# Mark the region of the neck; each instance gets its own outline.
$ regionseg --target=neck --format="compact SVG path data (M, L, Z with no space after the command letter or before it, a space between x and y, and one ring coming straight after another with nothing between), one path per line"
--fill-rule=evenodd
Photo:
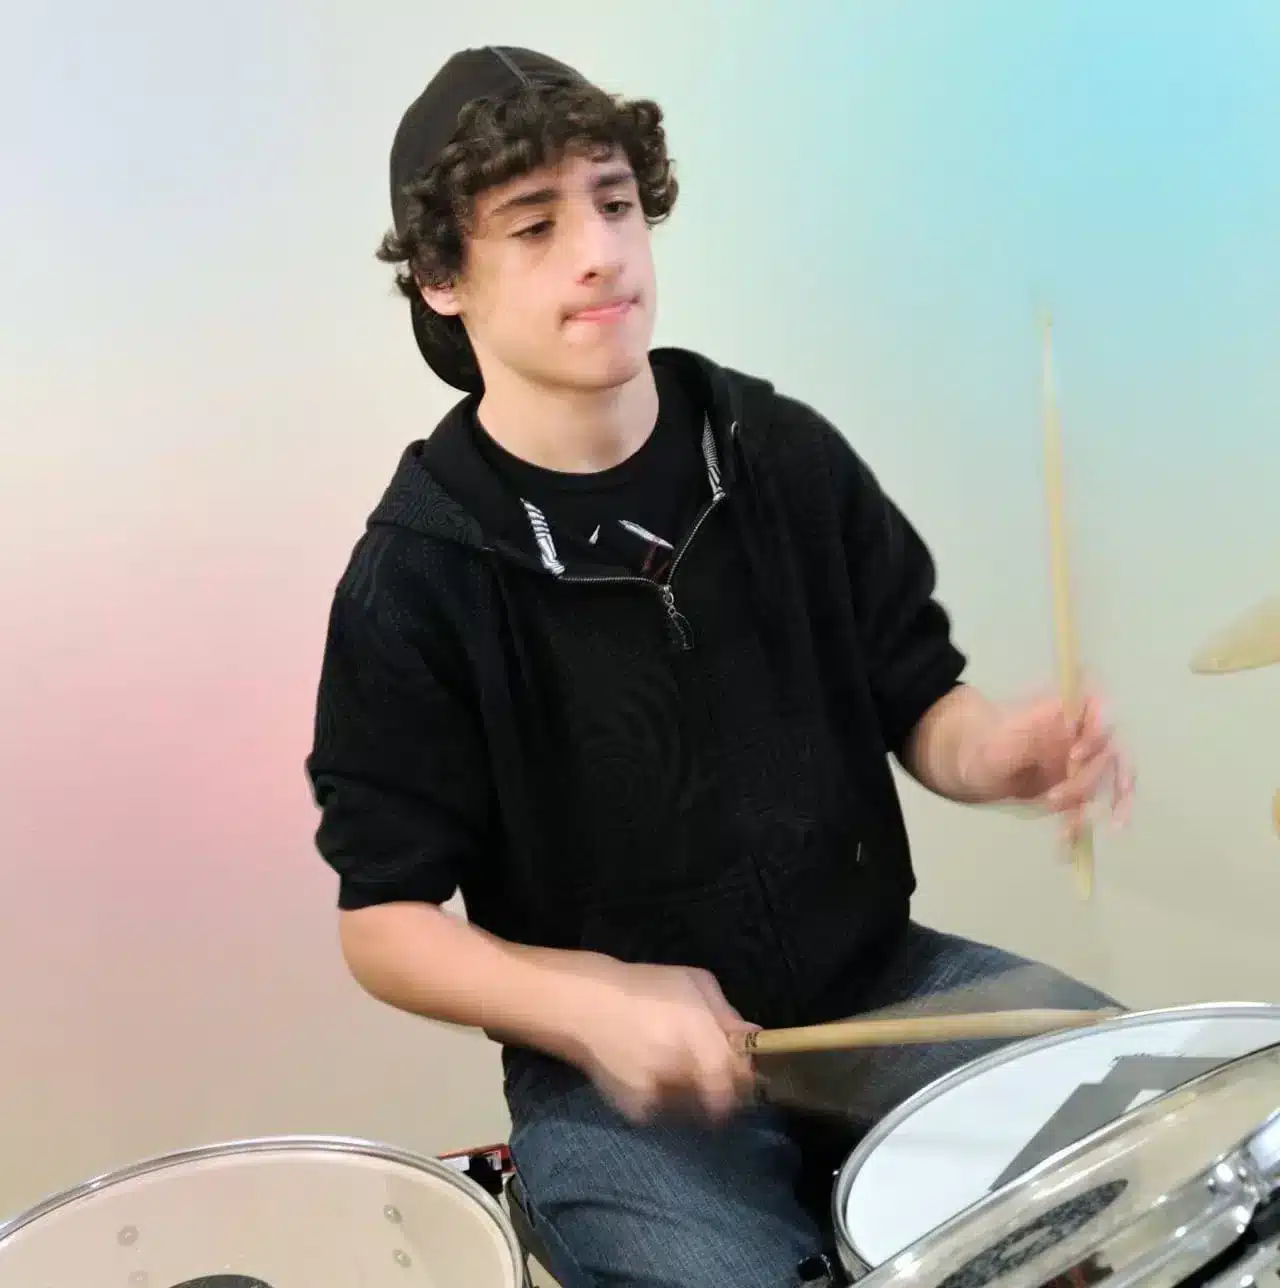
M646 442L657 420L658 396L651 366L647 361L633 378L622 385L601 391L535 386L506 372L487 382L477 413L487 433L511 454L539 467L564 473L587 474L607 470L632 456Z

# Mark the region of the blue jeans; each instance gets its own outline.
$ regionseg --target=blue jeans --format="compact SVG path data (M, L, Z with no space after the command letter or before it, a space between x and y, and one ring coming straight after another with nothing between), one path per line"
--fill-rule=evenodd
M676 1119L636 1125L626 1121L579 1073L549 1061L527 1064L508 1081L507 1096L513 1120L512 1149L532 1222L561 1288L793 1288L801 1260L830 1248L829 1211L833 1173L866 1128L914 1091L1001 1043L968 1041L758 1062L770 1102L747 1107L720 1128ZM1000 950L912 924L888 966L862 990L856 1010L862 1012L947 991L1019 968L1017 1005L1089 1008L1113 1004L1111 999L1047 967L1041 968ZM817 1118L787 1107L787 1102L820 1105L829 1112Z

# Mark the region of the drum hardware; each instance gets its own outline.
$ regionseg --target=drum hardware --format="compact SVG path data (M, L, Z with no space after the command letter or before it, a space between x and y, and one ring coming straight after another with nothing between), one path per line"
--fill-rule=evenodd
M503 1196L509 1178L514 1174L514 1164L507 1144L499 1143L449 1152L435 1156L442 1162L454 1168L478 1184L495 1198Z
M796 1288L836 1288L842 1281L837 1278L837 1273L830 1260L825 1254L816 1254L802 1260L796 1268Z
M190 1280L178 1285L173 1285L173 1288L273 1288L261 1280L239 1275L213 1275ZM135 1288L146 1288L145 1282L140 1278L136 1280Z

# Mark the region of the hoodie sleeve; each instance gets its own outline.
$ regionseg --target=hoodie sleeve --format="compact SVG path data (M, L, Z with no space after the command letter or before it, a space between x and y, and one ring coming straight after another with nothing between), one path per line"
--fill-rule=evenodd
M872 692L887 747L900 758L915 726L930 707L959 683L967 660L952 641L949 615L935 597L936 569L930 551L912 524L881 488L872 471L834 427L824 422L826 449L836 491L857 619Z
M340 875L339 907L349 909L397 901L444 902L455 893L465 868L483 851L490 812L489 782L475 715L426 660L421 649L399 628L405 618L381 595L355 594L340 587L331 608L319 683L313 747L305 766L321 816L315 840L322 857Z

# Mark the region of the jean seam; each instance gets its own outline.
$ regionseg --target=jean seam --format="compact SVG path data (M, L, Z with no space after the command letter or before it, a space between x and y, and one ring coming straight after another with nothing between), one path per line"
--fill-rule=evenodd
M539 1209L527 1188L524 1193L525 1206L535 1235L548 1249L556 1261L556 1265L545 1267L555 1278L559 1288L592 1288L593 1282L553 1225ZM562 1271L562 1265L573 1273L573 1280L565 1280Z

